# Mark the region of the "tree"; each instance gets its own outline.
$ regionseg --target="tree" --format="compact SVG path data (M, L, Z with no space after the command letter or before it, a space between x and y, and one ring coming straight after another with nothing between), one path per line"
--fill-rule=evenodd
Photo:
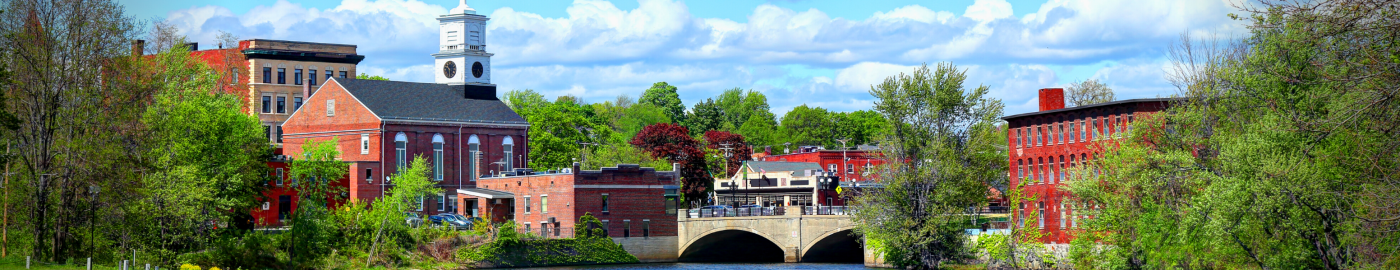
M650 104L662 109L669 119L677 123L685 123L685 107L679 97L677 88L664 82L657 82L651 88L647 89L638 101L639 104Z
M338 138L333 137L327 141L306 140L302 147L300 156L291 160L289 165L291 184L297 192L298 200L297 206L292 216L291 229L286 233L284 243L291 263L300 267L307 267L318 264L322 257L330 253L334 225L329 220L329 210L333 207L332 203L345 201L340 195L345 189L333 183L348 176L348 165L339 160L341 153L338 148Z
M725 123L724 112L712 99L705 99L707 100L695 103L691 111L686 115L684 125L691 131L696 133L692 135L699 135L707 131L723 129Z
M941 264L968 258L963 229L971 225L962 215L968 208L985 205L989 187L1006 182L1007 154L1004 148L1006 137L1005 129L999 126L1003 105L999 100L987 97L988 87L964 88L965 72L948 63L941 63L931 71L926 64L912 73L889 77L869 92L878 99L874 108L892 123L889 134L881 139L881 153L887 164L878 170L876 178L882 179L883 188L867 190L856 196L853 205L855 231L873 242L878 242L888 261L900 268L939 268Z
M661 123L674 123L659 107L649 104L638 104L627 108L617 122L617 129L622 137L624 142L634 137L644 128L651 125Z
M392 191L374 201L376 216L384 217L380 222L366 260L366 268L370 265L375 253L379 250L385 228L393 227L390 224L398 224L406 218L406 211L418 208L422 198L443 192L437 187L430 175L432 168L428 163L428 159L420 155L414 157L406 169L396 173L388 179L393 179Z
M1115 100L1114 93L1111 88L1095 79L1084 80L1086 81L1074 82L1066 89L1066 100L1069 104L1065 106L1072 107L1083 106L1113 101Z
M0 60L11 72L5 108L19 119L19 128L7 138L12 146L16 165L6 190L12 193L13 205L26 213L8 216L13 223L25 225L23 238L6 235L9 243L28 243L29 253L42 262L80 256L83 245L75 228L120 221L122 217L96 219L85 213L98 206L111 206L117 203L136 203L131 188L139 186L139 179L129 170L137 166L131 157L139 155L140 116L155 91L132 87L130 80L138 71L128 42L136 37L135 24L114 1L53 0L49 1L7 1L0 4L5 11L0 17L0 47L7 51ZM95 197L90 192L94 186L104 187L101 197Z
M798 145L810 145L831 146L840 145L835 142L834 129L835 131L835 122L832 118L832 114L825 109L817 107L809 107L805 104L797 107L790 111L782 118L781 125L788 137L788 141Z
M739 127L737 133L743 135L752 145L759 146L774 146L780 144L782 132L779 128L778 124L774 119L771 113L762 113L753 115Z
M630 143L649 152L653 158L662 159L681 164L682 187L680 191L684 200L688 202L694 207L699 206L706 198L705 194L710 190L714 179L707 173L708 167L705 162L705 152L699 149L698 142L689 135L689 130L683 126L666 123L647 126L632 139Z
M532 90L527 89L525 90L512 90L507 92L504 96L504 102L514 111L518 113L527 113L527 111L535 110L548 105L549 103L542 95Z
M1347 1L1289 2L1278 1L1242 8L1249 16L1230 16L1250 22L1250 37L1225 43L1184 40L1170 51L1174 65L1167 75L1184 99L1164 113L1138 119L1122 141L1104 144L1104 157L1092 161L1079 180L1071 181L1068 190L1091 208L1082 211L1094 217L1083 224L1113 246L1105 257L1104 267L1149 268L1362 269L1396 268L1400 263L1394 251L1400 247L1400 210L1395 202L1400 201L1400 133L1394 132L1400 112L1396 103L1400 45L1393 41L1400 39L1399 7L1392 1Z
M546 106L542 108L531 110L526 108L521 114L531 123L530 130L530 160L535 168L568 168L584 154L581 143L590 143L597 144L612 136L612 129L604 124L594 123L593 110L578 105L567 99L563 99L558 102L541 104Z
M721 177L726 177L736 172L742 165L744 161L752 160L752 155L753 149L745 140L745 138L741 135L725 131L708 131L704 133L704 139L707 144L706 148L718 150L719 155L729 155L724 158L727 167L722 167L727 169ZM729 151L725 151L721 149L726 147L733 148Z
M143 187L156 204L130 204L122 210L143 213L140 218L149 221L148 228L161 231L150 243L165 247L172 243L208 240L211 231L206 222L214 221L225 223L248 217L247 211L256 206L266 180L264 157L271 154L258 117L243 112L240 105L246 102L238 96L220 91L219 74L207 65L196 62L182 46L155 56L153 65L163 67L157 74L166 80L153 80L164 84L141 118L149 148L142 156L148 162Z
M356 79L369 80L389 81L389 79L388 78L377 75L371 75L364 73L362 73L358 75L357 74Z

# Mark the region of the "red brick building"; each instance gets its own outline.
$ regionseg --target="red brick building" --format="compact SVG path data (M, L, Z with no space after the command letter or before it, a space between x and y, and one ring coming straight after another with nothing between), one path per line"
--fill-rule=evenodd
M571 237L573 226L579 217L589 212L602 221L610 237L677 237L676 207L679 171L658 171L636 165L626 164L594 170L580 170L576 162L571 172L480 178L474 187L465 187L456 191L459 205L477 205L476 213L491 213L486 215L493 223L514 220L523 229L547 236ZM468 215L472 210L459 207L458 213Z
M813 162L819 164L824 171L837 173L843 182L863 182L872 180L874 166L884 165L884 161L880 157L880 152L873 147L859 146L854 150L838 150L804 149L799 153L779 155L764 155L755 159L759 161L780 162Z
M1069 194L1061 189L1065 184L1064 180L1068 171L1098 156L1090 146L1107 140L1116 140L1131 132L1128 122L1166 109L1174 99L1164 98L1123 100L1069 108L1064 108L1063 90L1058 88L1039 89L1040 111L1002 117L1008 124L1009 173L1010 184L1013 188L1024 182L1023 197L1035 196L1038 200L1030 203L1016 202L1022 211L1012 213L1014 220L1032 219L1036 227L1048 234L1040 240L1047 243L1067 243L1073 238L1071 232L1084 217L1075 214L1074 205L1066 198ZM1029 216L1033 211L1038 211L1039 215Z
M342 161L349 163L349 175L340 181L348 191L343 198L371 202L393 188L391 176L418 156L427 158L431 167L431 177L444 192L434 197L424 199L418 210L425 215L453 212L458 208L457 189L475 187L482 176L499 175L527 165L529 123L496 98L495 86L474 84L459 85L333 78L320 87L304 104L283 123L283 150L290 159L299 157L303 146L310 140L322 141L337 137ZM461 207L473 210L478 207L470 204Z

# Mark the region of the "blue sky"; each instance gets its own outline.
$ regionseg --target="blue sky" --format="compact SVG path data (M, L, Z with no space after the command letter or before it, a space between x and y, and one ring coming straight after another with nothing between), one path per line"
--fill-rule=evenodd
M534 0L526 1L468 0L468 5L491 18L486 35L489 51L495 53L493 82L503 89L533 89L548 96L575 95L595 103L623 95L637 97L654 82L663 81L679 86L681 97L689 105L734 87L764 92L779 115L802 103L838 111L870 109L874 101L867 91L888 76L910 72L923 63L951 62L968 71L965 87L989 86L993 96L1007 104L1007 115L1036 110L1036 89L1065 86L1074 81L1097 78L1115 89L1120 99L1168 96L1176 91L1161 75L1169 65L1164 50L1184 34L1196 38L1245 34L1244 25L1225 16L1234 10L1223 0L1133 1L1105 0L1017 0L887 1L719 0L697 1L655 0ZM355 44L366 58L359 71L405 81L431 81L437 38L435 17L458 5L456 0L400 0L216 1L120 0L137 19L166 20L208 49L220 30L243 37Z

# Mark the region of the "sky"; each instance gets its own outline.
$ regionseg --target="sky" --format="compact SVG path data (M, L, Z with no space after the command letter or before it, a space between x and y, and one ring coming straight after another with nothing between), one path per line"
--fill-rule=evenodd
M965 88L988 86L991 97L1003 101L1006 115L1037 111L1037 88L1067 87L1070 83L1094 78L1114 89L1118 99L1165 97L1178 91L1163 76L1171 64L1166 51L1184 35L1198 40L1247 35L1243 22L1229 19L1227 14L1238 11L1226 0L1123 1L1119 0L957 0L939 1L873 0L851 1L757 0L468 0L466 4L491 18L486 29L487 48L493 55L493 80L502 93L514 89L532 89L550 98L570 94L591 102L610 101L623 94L636 99L656 81L675 85L687 107L733 88L763 92L778 116L802 104L843 112L872 109L875 100L868 91L888 77L911 73L920 66L949 62L966 72ZM432 82L438 37L436 17L459 5L458 0L238 0L216 1L159 0L119 0L136 19L170 22L202 48L216 48L215 37L222 30L244 39L261 38L358 45L358 53L367 57L357 66L360 72L401 81Z

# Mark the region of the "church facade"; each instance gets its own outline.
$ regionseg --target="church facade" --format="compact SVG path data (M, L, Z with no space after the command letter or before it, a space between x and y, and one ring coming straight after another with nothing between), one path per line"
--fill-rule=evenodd
M490 53L485 51L484 26L488 18L477 14L463 3L446 15L438 16L442 35L439 52L433 55L438 66L435 83L365 80L337 77L327 81L307 99L305 103L283 123L283 153L290 158L299 158L309 142L336 139L341 153L339 159L349 164L350 174L336 182L347 190L339 199L371 202L393 188L393 175L407 166L415 158L426 158L430 167L430 177L444 192L421 201L418 212L425 215L454 212L458 209L478 209L473 205L459 205L457 190L476 187L477 181L484 177L506 174L528 166L528 122L497 98L496 86L490 82Z

